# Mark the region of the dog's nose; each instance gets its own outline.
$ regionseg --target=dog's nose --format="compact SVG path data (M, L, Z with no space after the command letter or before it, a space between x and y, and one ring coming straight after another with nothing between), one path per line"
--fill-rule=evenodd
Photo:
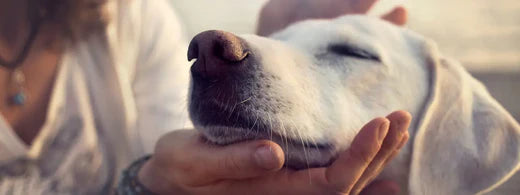
M188 53L188 60L197 59L195 63L193 64L191 69L191 73L206 79L218 79L228 73L233 69L242 64L241 62L248 56L249 52L247 45L244 40L230 33L222 31L217 31L213 30L200 33L194 37L189 46Z

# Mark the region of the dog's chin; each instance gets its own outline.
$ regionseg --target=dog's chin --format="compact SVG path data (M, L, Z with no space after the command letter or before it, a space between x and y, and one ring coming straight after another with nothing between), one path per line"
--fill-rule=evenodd
M329 166L336 156L336 153L333 146L329 144L316 144L310 143L297 139L285 138L273 132L267 134L262 131L255 132L251 130L247 129L233 127L219 126L208 126L202 127L198 126L197 128L202 134L206 140L213 144L220 145L225 145L254 140L270 140L278 144L283 150L285 154L285 167L298 170L302 169Z
M218 126L209 126L203 127L197 126L196 128L203 134L204 138L210 142L217 145L227 145L246 141L253 140L270 139L265 135L261 134L252 132L246 129L234 127Z

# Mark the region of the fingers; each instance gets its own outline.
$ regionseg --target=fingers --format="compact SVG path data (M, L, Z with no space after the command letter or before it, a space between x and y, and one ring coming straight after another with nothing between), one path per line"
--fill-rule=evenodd
M359 194L361 190L374 178L375 178L387 163L398 154L398 149L402 147L408 138L407 129L410 123L411 117L407 112L399 111L391 114L385 118L379 118L375 119L364 126L356 137L347 151L342 153L339 157L331 166L324 168L316 168L297 171L285 170L274 172L259 178L245 180L232 182L222 182L219 189L234 194L239 194L245 190L250 190L251 186L255 186L258 190L254 190L249 194ZM395 194L399 192L399 186L391 182L372 182L362 194Z
M187 131L181 131L172 133L162 138L158 144L153 158L164 170L171 171L175 176L177 180L182 181L188 186L194 187L206 185L219 180L228 179L242 179L261 176L277 171L283 166L284 160L284 155L282 149L276 143L269 141L254 141L222 146L211 145L205 142L196 131L191 130Z
M206 170L209 173L217 178L224 179L242 179L261 176L281 169L284 163L284 154L280 146L273 142L269 141L255 141L243 143L235 144L223 147L218 147L206 151L205 164L217 165Z
M310 15L306 15L312 18L333 18L344 15L351 14L365 14L373 7L377 0L327 0L329 1L323 0L318 1L314 0L310 0L309 6L308 10L318 14Z
M352 194L357 194L373 179L379 174L387 163L397 154L399 150L404 144L408 139L408 128L410 124L411 120L411 116L409 113L402 111L397 111L387 116L387 118L390 122L390 127L382 145L381 148L370 164L361 177L357 182L353 188Z
M378 0L269 0L261 10L258 25L257 33L262 36L266 36L274 32L284 28L292 23L312 18L334 18L342 15L353 14L366 14L375 4ZM406 22L406 10L402 6L382 17L382 18L398 25L404 25Z
M348 14L364 14L368 12L374 5L377 1L378 0L342 0L346 2L344 3L351 8L348 9L353 11L352 12Z
M384 139L388 132L389 122L387 118L378 118L373 120L363 127L352 143L349 149L341 154L338 158L331 166L327 168L325 175L328 182L333 188L342 193L348 193L372 161L378 152Z
M381 17L381 18L390 22L394 24L399 26L403 26L407 23L408 17L407 10L403 7L399 7L401 6L394 8L393 10L386 14Z
M269 0L264 6L261 10L259 16L257 30L257 34L261 36L268 36L274 32L278 31L278 30L282 29L294 21L292 21L292 16L294 15L292 10L296 5L297 1L277 0Z
M390 181L374 181L368 186L361 193L361 195L398 195L401 191L399 186L397 183Z
M343 194L349 192L368 166L379 150L384 138L388 131L390 125L388 119L384 118L377 118L365 125L353 141L349 150L340 154L339 158L328 168L316 168L297 171L292 171L278 172L261 180L256 180L252 181L254 185L246 185L249 186L266 185L260 194L327 194L326 192L333 194ZM278 188L275 186L283 186L283 188Z
M365 125L356 137L347 151L342 153L336 161L328 168L321 168L311 169L290 173L286 179L281 181L277 180L276 184L286 182L286 187L292 190L297 189L302 192L316 192L316 194L322 194L327 191L333 194L359 194L368 183L377 176L387 163L398 154L400 148L405 144L408 139L408 128L410 124L411 118L409 113L402 111L398 111L389 115L385 118L377 118ZM392 194L399 191L398 186L391 182L374 182L365 190L364 194ZM291 186L298 186L297 188Z

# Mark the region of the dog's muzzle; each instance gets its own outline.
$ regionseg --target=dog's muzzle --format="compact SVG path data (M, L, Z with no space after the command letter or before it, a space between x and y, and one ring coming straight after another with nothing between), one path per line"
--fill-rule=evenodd
M196 126L214 126L241 127L247 129L250 127L249 120L244 113L249 108L247 104L237 104L252 96L253 91L259 91L251 87L258 83L257 77L259 66L255 56L249 47L246 41L239 37L227 32L221 31L207 31L201 33L194 37L190 44L188 52L188 60L196 59L191 68L192 78L192 85L190 99L190 115L193 121Z

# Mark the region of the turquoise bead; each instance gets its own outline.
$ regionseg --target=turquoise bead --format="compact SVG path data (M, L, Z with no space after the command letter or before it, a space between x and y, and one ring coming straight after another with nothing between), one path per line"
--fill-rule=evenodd
M17 93L16 95L14 95L12 99L14 104L17 105L24 105L25 101L26 101L26 97L24 93L22 92Z

